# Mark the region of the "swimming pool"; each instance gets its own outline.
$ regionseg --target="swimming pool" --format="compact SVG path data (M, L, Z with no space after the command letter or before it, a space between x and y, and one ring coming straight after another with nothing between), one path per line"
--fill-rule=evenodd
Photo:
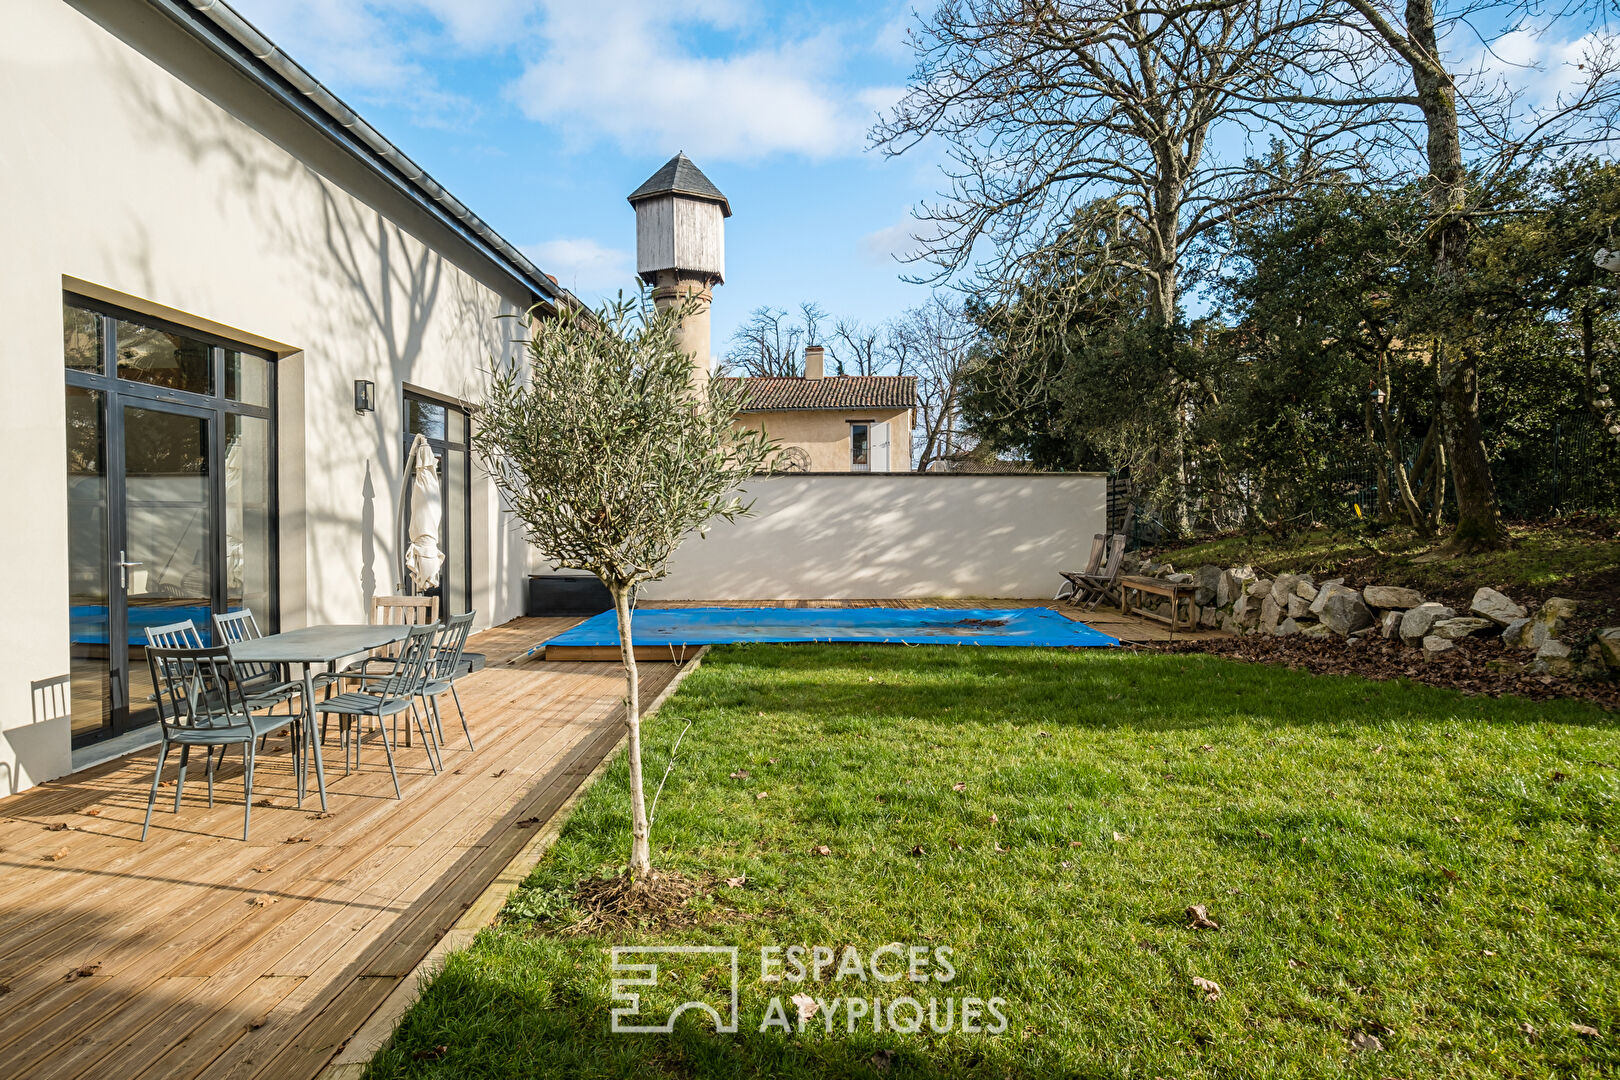
M696 608L637 610L631 623L637 659L667 659L683 650L705 645L739 643L849 643L961 645L996 647L1117 647L1118 640L1048 608L994 609L925 608L736 608L700 607ZM530 655L544 649L548 659L616 659L619 642L616 617L612 611L595 616L532 649Z

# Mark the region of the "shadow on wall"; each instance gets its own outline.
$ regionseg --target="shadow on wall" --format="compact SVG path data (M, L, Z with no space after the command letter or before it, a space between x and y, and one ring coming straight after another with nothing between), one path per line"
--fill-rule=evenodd
M381 581L393 587L400 550L392 526L403 491L402 384L409 382L452 395L475 398L482 381L478 368L513 356L512 336L496 318L519 312L354 193L374 195L377 182L340 150L323 147L312 156L308 127L266 97L244 96L241 82L213 65L166 64L165 43L140 27L119 25L115 32L151 46L154 59L213 106L145 69L117 41L104 42L101 59L128 91L126 121L144 146L177 150L221 221L250 219L255 258L252 273L267 284L232 296L232 310L197 310L197 315L245 327L303 346L305 411L304 510L308 559L309 620L363 618ZM127 277L107 283L190 311L186 295L175 296L153 267L153 239L131 214L124 233L108 241L105 261ZM361 418L347 409L357 377L377 382L379 408ZM398 212L426 233L441 228L399 199ZM345 558L340 552L353 547L358 526L362 550ZM336 181L303 161L309 157Z
M0 756L0 794L15 794L25 786L37 782L40 778L56 776L66 772L63 759L69 759L68 741L61 728L70 724L72 688L70 674L30 681L31 724L3 730L0 734L8 748Z
M855 599L948 596L1046 598L1057 589L1059 569L1074 569L1089 550L1092 535L1105 529L1106 486L1103 477L1073 474L1008 477L964 477L905 474L892 477L771 477L754 482L747 491L755 500L755 516L714 526L706 538L689 538L675 555L671 576L642 590L647 599Z

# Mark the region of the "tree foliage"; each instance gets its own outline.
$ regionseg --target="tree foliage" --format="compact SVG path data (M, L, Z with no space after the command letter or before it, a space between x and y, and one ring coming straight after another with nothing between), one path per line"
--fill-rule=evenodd
M628 748L632 786L632 875L650 873L649 827L641 775L639 685L631 638L631 592L637 585L664 577L677 546L715 520L733 520L749 512L736 490L764 467L774 447L763 433L734 425L733 416L742 403L740 391L721 380L707 380L700 390L689 355L679 345L678 328L694 301L655 310L647 298L621 299L593 313L564 307L553 318L531 317L523 361L492 371L473 431L472 446L531 544L557 567L594 573L614 596L627 681Z

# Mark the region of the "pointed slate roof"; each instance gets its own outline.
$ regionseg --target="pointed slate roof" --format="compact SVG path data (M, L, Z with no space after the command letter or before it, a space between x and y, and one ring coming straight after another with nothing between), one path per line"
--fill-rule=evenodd
M672 193L719 203L725 217L732 216L728 200L682 151L677 154L627 197L632 206L641 200Z

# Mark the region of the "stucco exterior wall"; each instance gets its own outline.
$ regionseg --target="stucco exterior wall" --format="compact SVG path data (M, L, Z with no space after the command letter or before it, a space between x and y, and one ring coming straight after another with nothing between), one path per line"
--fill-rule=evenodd
M810 459L809 472L851 472L851 448L850 423L856 421L890 424L890 472L905 472L911 468L911 409L855 410L851 411L804 409L739 414L738 423L756 429L762 428L785 447L798 446L806 450Z
M0 425L0 486L14 517L0 533L0 564L10 567L0 634L0 795L69 771L66 677L69 669L61 294L70 278L130 306L279 351L278 433L282 626L366 621L371 595L394 592L396 508L402 485L402 396L405 386L452 398L475 396L479 369L511 348L497 315L518 311L528 300L519 283L221 61L160 12L127 0L8 0L0 54L0 202L6 218L0 297L8 328L0 338L0 363L7 376L7 422ZM474 470L472 597L482 626L520 615L527 546L501 519L492 486ZM377 412L356 416L352 405L354 379L376 382Z
M888 475L778 475L755 480L745 493L754 500L754 516L713 526L706 537L689 537L678 551L668 578L642 586L639 595L648 600L856 599L951 597L1051 598L1060 583L1058 570L1084 566L1093 535L1106 529L1106 477L1100 474L995 475L903 473Z

